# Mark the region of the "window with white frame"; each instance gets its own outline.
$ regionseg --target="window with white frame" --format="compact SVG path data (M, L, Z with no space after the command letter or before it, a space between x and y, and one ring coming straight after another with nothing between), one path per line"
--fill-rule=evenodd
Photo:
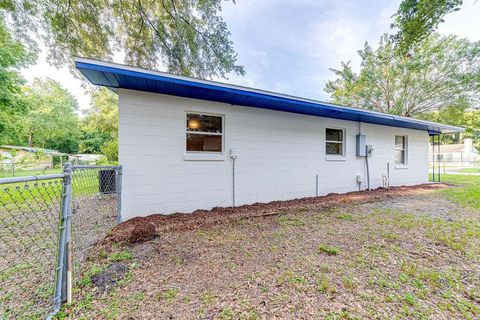
M224 117L219 115L214 115L195 113L187 113L186 118L186 152L206 152L221 153L223 150L223 125Z
M345 131L344 129L340 129L326 128L326 155L340 156L344 156L345 150Z
M398 165L406 165L407 163L407 136L401 135L396 135L395 138L395 164Z

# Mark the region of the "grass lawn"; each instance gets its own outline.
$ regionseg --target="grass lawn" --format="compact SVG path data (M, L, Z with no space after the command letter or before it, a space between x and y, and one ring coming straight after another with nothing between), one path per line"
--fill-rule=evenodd
M41 170L32 170L24 171L20 170L15 172L15 177L25 176L29 176L44 175L61 173L63 169L58 168L57 169ZM12 172L10 171L0 171L0 178L12 177Z
M480 168L466 168L459 170L459 172L470 173L480 173Z
M479 177L444 176L447 182L458 183L461 187L429 191L415 191L410 194L381 196L367 202L349 201L327 207L320 202L300 202L290 207L268 206L252 208L251 217L180 229L164 227L158 238L135 244L100 245L92 254L87 270L75 292L75 303L63 308L57 318L86 319L151 319L155 318L206 319L478 319L480 315L480 244ZM179 224L184 225L186 221L180 219Z
M459 188L451 188L443 190L442 189L442 193L446 195L449 199L465 206L469 206L476 209L480 209L480 176L472 175L442 175L441 178L442 182L445 182L455 184L459 186Z

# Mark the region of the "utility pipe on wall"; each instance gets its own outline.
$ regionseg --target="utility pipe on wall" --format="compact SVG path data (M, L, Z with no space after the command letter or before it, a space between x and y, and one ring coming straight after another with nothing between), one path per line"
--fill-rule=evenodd
M370 157L373 152L373 147L370 145L366 145L366 154L365 158L366 164L367 184L367 188L369 191L371 190L370 185L370 171L368 158Z
M235 196L236 198L235 191L235 161L237 157L237 149L235 148L231 148L230 151L230 157L232 160L232 206L235 207Z

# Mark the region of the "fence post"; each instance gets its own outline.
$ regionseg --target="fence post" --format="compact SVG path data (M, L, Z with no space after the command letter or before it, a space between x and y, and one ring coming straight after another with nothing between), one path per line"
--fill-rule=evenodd
M121 203L122 187L122 166L120 166L115 170L116 174L116 183L117 203L117 221L119 224L122 220L121 213L122 207Z
M69 163L65 163L63 172L64 174L63 181L60 222L59 239L57 259L55 292L53 304L53 315L57 312L65 301L71 300L71 262L71 236L71 214L72 180L72 165Z

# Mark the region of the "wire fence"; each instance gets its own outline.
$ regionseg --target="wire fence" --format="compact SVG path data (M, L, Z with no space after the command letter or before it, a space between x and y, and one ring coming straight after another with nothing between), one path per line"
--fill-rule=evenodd
M56 312L64 302L71 300L72 287L81 274L81 268L92 245L103 238L110 228L114 226L119 219L121 180L121 167L72 166L68 164L62 173L39 176L32 176L0 179L0 319L37 319L46 318Z
M55 285L55 269L58 249L60 212L63 184L63 175L40 177L34 181L19 179L1 185L0 204L0 319L39 318L50 312Z
M16 163L12 162L0 162L0 178L9 177L27 176L38 175L46 175L50 174L61 173L63 169L63 164L59 162L53 162L49 161L45 162L40 161L34 162L20 162Z
M120 219L120 205L121 175L121 167L107 166L79 166L73 166L73 213L72 217L73 233L73 248L74 254L75 280L78 280L82 272L81 265L87 256L92 245L103 239L106 234Z

